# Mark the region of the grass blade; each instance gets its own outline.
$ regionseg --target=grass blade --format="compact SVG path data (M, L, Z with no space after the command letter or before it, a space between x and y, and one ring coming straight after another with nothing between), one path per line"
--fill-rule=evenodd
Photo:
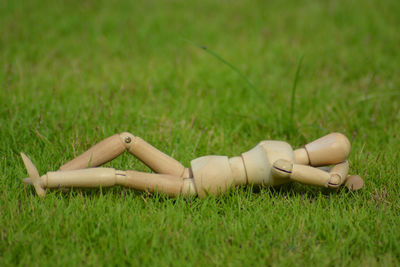
M295 76L293 83L291 95L291 100L290 113L290 117L289 121L290 123L290 127L294 127L294 122L295 104L295 100L297 85L299 78L300 71L302 63L304 56L302 55L299 60L296 71Z
M214 57L218 60L226 65L239 75L247 84L259 97L264 98L264 97L253 83L251 83L249 79L237 68L229 62L223 58L215 52L211 50L205 46L201 46L189 40L185 39L182 39L185 41L197 47L202 49Z

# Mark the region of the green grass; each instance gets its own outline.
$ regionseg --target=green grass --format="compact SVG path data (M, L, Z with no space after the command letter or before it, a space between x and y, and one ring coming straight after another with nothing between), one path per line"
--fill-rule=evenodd
M138 1L0 1L0 265L175 265L325 265L354 266L399 265L400 261L400 87L400 1L353 1ZM107 136L129 130L188 166L191 159L208 154L237 155L251 148L261 140L284 140L297 147L332 131L343 132L352 141L351 172L362 175L366 188L359 192L333 191L295 184L276 189L237 188L218 198L171 199L118 187L100 190L74 190L70 193L50 192L45 199L39 199L31 188L24 188L20 178L28 176L18 152L23 151L30 156L41 174L53 170ZM127 153L107 165L116 169L149 170ZM234 67L246 78L210 54L184 40L205 46ZM303 59L297 79L296 73L301 55ZM250 80L261 96L248 84Z

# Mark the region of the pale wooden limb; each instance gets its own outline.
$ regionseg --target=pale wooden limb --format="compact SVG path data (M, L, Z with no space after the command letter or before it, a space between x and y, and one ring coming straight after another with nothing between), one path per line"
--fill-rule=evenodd
M343 184L345 180L347 177L349 170L349 164L347 160L343 162L335 165L336 166L333 166L329 173L331 177L329 184L329 187L336 188Z
M114 135L109 137L100 142L79 156L60 167L61 171L81 169L92 167L96 167L108 162L122 154L126 149L125 145L119 134Z
M294 151L295 157L296 164L309 165L316 167L337 164L346 160L351 150L351 146L349 141L345 135L338 133L331 133L312 142L308 144L303 148L298 149Z
M21 154L30 177L23 180L25 184L30 184L34 185L36 191L39 196L43 197L46 192L46 188L57 188L80 187L100 187L98 186L106 187L114 185L116 182L116 173L114 169L110 168L95 168L83 169L64 171L50 172L40 177L35 167L28 157L22 153Z
M140 160L150 168L157 173L174 175L175 176L187 178L189 177L189 170L183 166L180 162L171 157L157 149L145 141L141 137L133 136L130 143L126 143L129 152ZM124 133L120 134L129 136L129 133Z
M274 162L272 172L275 177L280 178L290 178L291 180L306 184L319 186L332 188L336 188L340 186L344 181L347 176L349 166L347 161L341 163L334 166L329 173L319 169L310 166L298 164L294 164L289 161L285 160L278 160Z
M45 188L67 188L74 187L85 188L108 187L115 185L117 181L116 176L116 170L112 168L104 168L101 167L97 168L92 168L75 170L65 171L49 172L41 177L43 177L42 181Z
M127 132L111 136L100 142L76 158L60 167L61 171L80 169L91 167L96 167L108 162L122 154L126 150L127 150L150 168L157 173L174 175L185 178L189 178L189 170L182 165L181 163L157 149L142 139Z
M187 195L195 195L196 191L193 179L190 178L184 179L178 176L140 172L136 171L126 171L126 172L119 174L118 183L121 185L144 191L155 192L161 192L166 194L170 196Z
M144 191L147 190L151 192L161 192L171 196L176 196L181 194L186 195L195 195L196 193L195 185L193 179L189 178L183 179L180 177L170 175L149 173L133 171L122 171L111 168L103 168L91 168L65 171L49 172L39 178L37 173L37 181L30 179L25 179L24 182L28 184L32 184L32 180L36 190L36 185L40 185L40 190L37 190L38 195L43 196L46 188L70 188L72 187L87 188L108 187L116 185L120 185Z
M303 165L294 164L293 167L292 172L290 176L290 179L304 184L320 186L324 187L328 187L329 181L330 181L330 177L329 173L323 171L309 166Z
M345 185L349 190L353 190L354 191L359 190L364 186L364 182L362 178L360 176L356 175L348 175L345 181Z

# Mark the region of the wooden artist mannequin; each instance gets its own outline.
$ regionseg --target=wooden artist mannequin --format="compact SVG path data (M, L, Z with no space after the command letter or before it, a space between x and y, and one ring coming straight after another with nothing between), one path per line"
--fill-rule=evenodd
M349 189L358 190L363 186L363 180L358 176L348 176L349 166L347 159L350 152L350 142L345 136L339 133L332 133L314 141L301 148L294 151L288 143L281 141L262 141L252 149L236 157L218 156L205 156L192 160L190 168L186 168L176 160L155 148L139 137L134 136L130 133L124 132L107 138L94 146L76 158L60 167L59 171L48 173L40 177L38 171L28 157L21 152L21 155L30 177L24 179L24 183L33 185L39 196L44 196L47 188L84 187L107 187L115 185L120 185L140 190L157 191L173 196L181 195L197 195L204 198L207 194L217 195L226 191L230 186L251 184L266 186L273 186L295 181L305 184L331 188L337 188L342 185L346 185ZM155 173L116 170L112 168L97 167L121 155L124 151L128 151L152 169ZM328 172L315 167L334 165Z

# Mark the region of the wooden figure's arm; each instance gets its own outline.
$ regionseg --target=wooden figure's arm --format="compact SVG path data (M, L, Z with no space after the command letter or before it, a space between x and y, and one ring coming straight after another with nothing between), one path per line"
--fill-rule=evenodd
M322 166L337 164L346 160L351 150L351 146L349 141L345 135L338 133L331 133L312 142L308 144L303 148L298 149L294 151L295 160L297 164L310 165L315 167Z
M136 157L154 171L158 173L174 175L181 177L189 177L189 171L181 163L157 149L139 137L127 132L116 134L103 140L79 156L60 167L61 171L81 169L91 167L96 167L112 160L120 155L126 150Z
M294 181L300 182L300 183L319 186L333 188L337 188L344 183L348 173L349 169L349 165L347 161L337 164L331 169L329 173L319 169L310 166L298 164L294 164L289 161L285 160L278 160L274 162L272 172L275 177L284 178L288 178Z

